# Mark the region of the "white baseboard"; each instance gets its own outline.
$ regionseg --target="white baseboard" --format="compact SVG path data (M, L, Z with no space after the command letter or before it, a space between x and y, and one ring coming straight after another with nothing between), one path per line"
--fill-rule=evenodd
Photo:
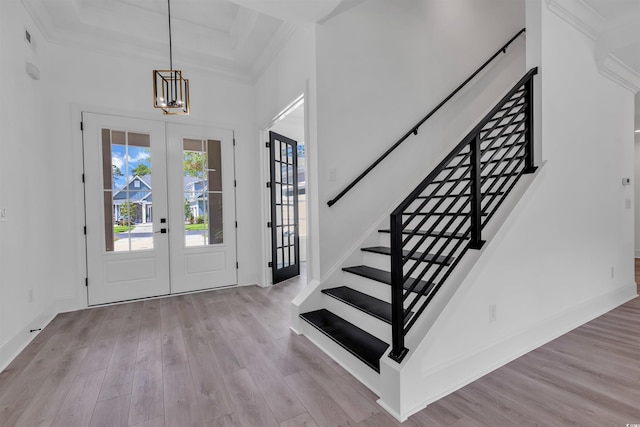
M44 329L58 313L53 310L47 309L37 316L9 340L0 347L0 372L2 372L27 346L38 335L39 331L30 332L34 329ZM49 307L52 307L56 304L53 304Z
M399 422L402 423L408 419L408 415L406 416L402 416L380 399L379 398L376 402L378 405L382 407L385 411ZM417 410L413 413L418 412Z

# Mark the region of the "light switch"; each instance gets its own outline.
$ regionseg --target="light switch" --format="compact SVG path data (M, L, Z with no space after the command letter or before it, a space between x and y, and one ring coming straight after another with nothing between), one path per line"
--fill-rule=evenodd
M625 198L625 208L627 209L631 209L632 205L632 202L630 198Z
M5 208L0 208L0 221L6 221L8 220L7 215L7 209Z

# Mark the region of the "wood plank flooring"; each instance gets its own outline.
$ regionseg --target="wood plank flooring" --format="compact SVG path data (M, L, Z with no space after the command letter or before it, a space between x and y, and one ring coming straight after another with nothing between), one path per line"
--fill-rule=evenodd
M251 427L343 426L382 427L399 425L376 404L377 397L306 339L289 332L289 303L304 285L298 278L267 289L244 287L90 309L58 315L0 375L0 427L64 426ZM640 423L640 301L636 299L528 354L435 403L401 424L408 427L427 426L624 426L628 423ZM636 260L637 280L640 284L640 260Z

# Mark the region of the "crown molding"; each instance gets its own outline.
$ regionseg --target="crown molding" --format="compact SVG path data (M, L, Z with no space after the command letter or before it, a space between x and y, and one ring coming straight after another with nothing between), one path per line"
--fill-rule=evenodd
M604 28L605 19L591 7L581 0L547 0L547 5L548 9L593 40L596 40Z
M613 54L609 53L600 61L598 61L598 66L600 73L614 82L628 90L634 93L640 92L640 72L631 68Z
M635 93L640 91L640 72L631 67L604 46L602 39L606 36L607 20L582 0L547 0L548 9L595 42L594 54L599 72L612 81L626 89Z

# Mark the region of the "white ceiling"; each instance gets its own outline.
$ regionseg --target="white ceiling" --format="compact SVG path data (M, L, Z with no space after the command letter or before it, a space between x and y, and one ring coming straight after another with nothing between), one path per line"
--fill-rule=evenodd
M266 67L271 56L281 47L293 30L295 25L322 21L365 0L171 0L171 10L174 68L183 68L187 65L203 68L243 79L252 80ZM168 68L168 25L167 0L22 0L47 40L54 43L146 57L165 60Z

